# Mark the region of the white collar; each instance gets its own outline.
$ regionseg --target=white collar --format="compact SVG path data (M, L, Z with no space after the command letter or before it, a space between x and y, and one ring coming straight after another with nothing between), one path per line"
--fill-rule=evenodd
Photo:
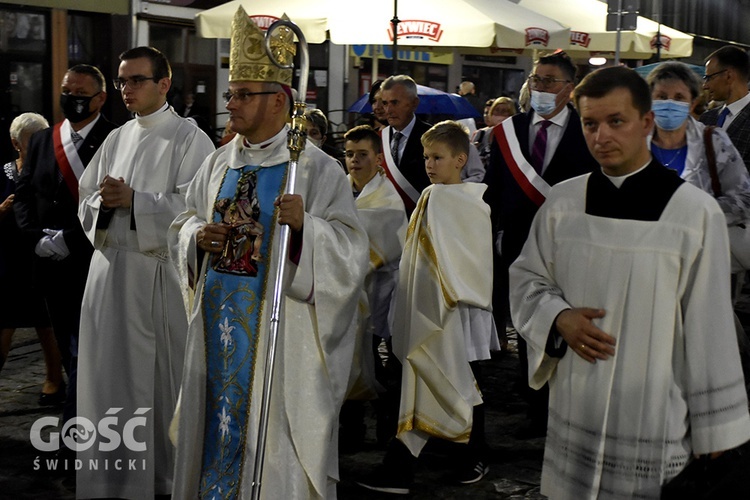
M416 121L416 115L413 115L412 119L409 123L403 130L399 131L404 137L405 141L408 140L409 137L415 125ZM389 140L391 138L393 134L396 129L392 127L391 128L391 136L389 136Z
M79 135L85 140L87 136L97 122L101 118L101 113L97 113L96 118L76 133ZM65 120L69 124L71 132L73 130L72 125L67 118Z
M621 176L611 176L605 173L602 168L602 173L618 188L620 188L627 178L634 175L638 173L647 167L652 161L652 157L650 156L648 161L641 167L635 171Z
M567 103L560 112L553 117L549 119L545 119L535 112L533 114L532 125L536 125L541 122L545 121L549 121L556 125L561 127L565 127L570 112Z
M287 135L290 127L286 124L280 131L271 138L259 144L255 144L249 143L242 135L237 134L233 140L226 146L230 148L227 163L229 167L234 169L241 168L247 165L260 166L274 166L289 160L289 152L287 148Z
M724 106L728 108L731 116L733 117L738 115L746 105L750 104L750 92L748 92L743 97L732 103Z

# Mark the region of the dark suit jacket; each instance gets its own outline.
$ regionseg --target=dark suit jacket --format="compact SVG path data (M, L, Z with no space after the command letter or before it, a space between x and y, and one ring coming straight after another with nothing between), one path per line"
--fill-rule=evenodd
M424 154L424 150L421 141L421 137L425 132L431 128L430 124L417 119L406 143L403 155L399 160L398 169L417 191L421 193L426 187L430 185L430 181L425 169ZM416 203L406 196L397 188L404 201L408 214L412 213ZM387 137L387 143L390 143L390 137Z
M739 152L747 168L750 170L750 105L746 105L742 110L734 119L726 130L726 131L732 142ZM701 122L707 125L716 125L721 108L722 107L718 107L703 113L700 118Z
M32 134L29 142L27 156L17 187L14 208L18 225L32 249L44 235L43 228L62 229L65 242L72 255L57 263L51 259L35 259L34 277L37 282L47 277L50 273L57 274L54 269L64 265L87 268L93 249L84 233L77 215L78 205L59 173L59 167L54 154L53 127ZM77 152L84 166L88 164L106 137L116 126L102 116L96 123Z
M489 185L485 195L485 200L491 207L494 228L503 230L502 249L503 261L509 265L517 258L527 238L530 227L538 208L525 194L510 171L494 138L491 147L490 160L484 182ZM549 164L542 177L548 184L553 185L570 178L590 172L599 167L589 151L583 136L579 115L571 106L571 114L560 142ZM531 156L529 149L529 124L533 118L533 111L512 116L517 138L525 158L530 162Z

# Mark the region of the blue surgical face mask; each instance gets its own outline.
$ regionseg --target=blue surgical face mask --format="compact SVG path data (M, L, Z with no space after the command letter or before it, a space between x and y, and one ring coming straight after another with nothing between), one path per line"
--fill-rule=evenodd
M652 104L652 109L655 115L655 120L656 124L660 129L670 131L680 128L685 122L690 112L690 102L669 100L654 100Z
M556 98L558 94L531 90L531 106L534 111L541 116L547 116L553 113L557 107Z

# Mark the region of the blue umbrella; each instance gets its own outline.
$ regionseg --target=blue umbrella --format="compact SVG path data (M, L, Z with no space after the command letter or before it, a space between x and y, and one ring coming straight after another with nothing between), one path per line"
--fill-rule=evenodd
M447 93L440 90L425 86L417 85L417 91L420 101L416 111L417 114L421 114L450 115L456 119L481 117L481 114L464 98L456 94ZM348 110L349 112L366 113L373 111L369 102L369 93L366 93L353 104Z
M651 71L657 67L661 64L661 62L658 62L638 67L634 70L644 78L647 78ZM692 64L685 64L692 69L699 77L703 77L705 73L705 68L706 67Z

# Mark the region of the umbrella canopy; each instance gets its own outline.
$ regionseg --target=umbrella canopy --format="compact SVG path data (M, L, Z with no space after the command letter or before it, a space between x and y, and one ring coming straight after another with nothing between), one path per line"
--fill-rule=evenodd
M417 93L420 99L419 104L416 110L416 114L440 114L453 116L456 119L481 117L480 113L464 98L456 94L447 93L440 90L425 86L417 85ZM366 93L353 104L348 110L349 112L366 113L372 111L369 101L369 93Z
M645 65L635 68L635 71L644 78L647 78L650 73L662 63L659 62ZM705 67L703 66L691 64L686 64L697 76L702 77L705 75Z
M231 22L238 8L241 4L249 16L262 30L266 30L272 23L281 18L284 13L301 29L308 43L321 43L327 40L328 18L320 5L334 2L312 2L308 0L234 0L198 13L195 18L196 26L199 36L206 38L231 38Z
M564 26L541 13L532 12L508 0L410 0L399 4L397 14L400 21L397 34L399 45L453 47L487 47L494 46L521 49L531 48L546 49L566 42L570 31ZM333 42L339 44L386 44L392 42L393 36L390 20L393 14L383 2L381 12L368 11L364 19L361 4L348 2L339 4L330 21L330 35Z
M595 54L604 55L615 52L617 31L606 31L607 4L596 0L519 0L518 5L533 11L546 15L570 27L570 43L563 46L573 56L584 51L586 56ZM633 31L621 31L621 57L628 59L646 59L656 54L657 31L660 30L662 46L660 52L661 58L689 57L692 53L693 37L687 34L663 25L659 28L659 24L649 19L639 16L637 20L637 29Z
M534 48L545 49L567 44L570 30L542 14L530 11L508 0L409 0L398 5L398 44L407 46L480 47L498 46L519 49ZM301 28L308 42L319 43L325 40L327 30L331 41L336 44L390 44L394 40L390 21L393 16L393 3L379 1L377 10L357 2L293 0L235 0L196 14L196 20L199 36L206 37L231 38L231 20L239 5L244 7L250 17L263 29L285 14Z

